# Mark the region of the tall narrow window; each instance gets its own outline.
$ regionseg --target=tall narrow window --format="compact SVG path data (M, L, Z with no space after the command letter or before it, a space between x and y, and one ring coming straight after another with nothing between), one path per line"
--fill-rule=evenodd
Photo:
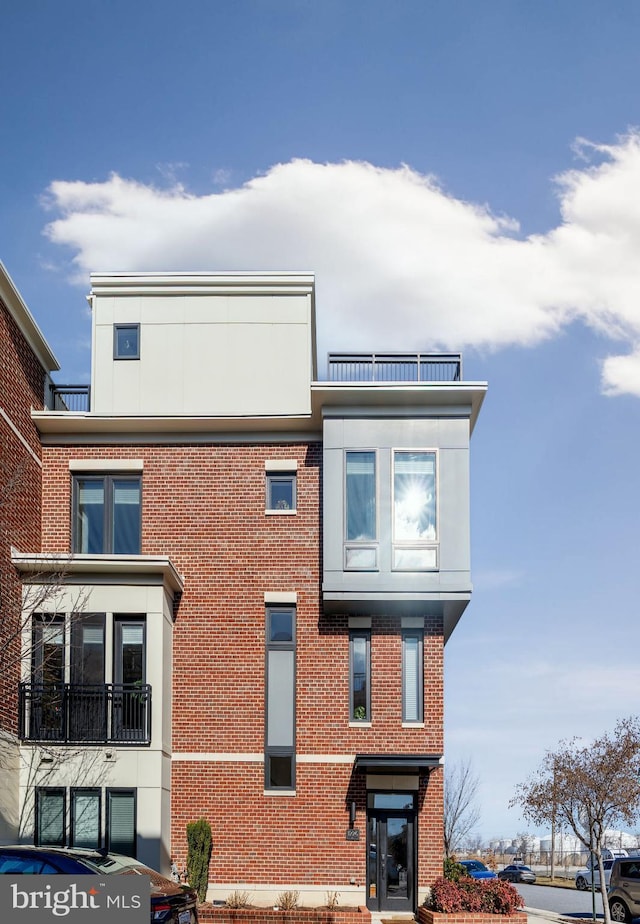
M101 802L99 789L89 789L71 788L70 846L97 849L101 846Z
M394 451L393 492L393 534L394 538L393 567L400 570L421 570L435 568L437 564L437 553L435 545L437 537L436 506L436 453L432 451L403 451Z
M136 857L136 790L107 789L107 847L108 851Z
M423 633L411 630L405 630L402 637L402 717L404 722L423 722Z
M74 615L71 628L71 651L69 705L69 717L70 739L79 741L105 740L106 736L107 707L105 683L105 614Z
M139 554L141 549L141 482L138 476L77 476L74 480L74 552L93 554L111 553L120 554Z
M43 614L34 616L32 631L32 685L31 708L29 718L29 736L34 739L51 741L64 740L66 732L65 725L65 634L64 617Z
M377 559L377 548L375 544L377 537L376 486L376 456L374 451L347 451L345 461L345 568L350 569L371 569L376 567Z
M350 639L350 721L370 721L371 716L370 711L370 632L366 630L351 631Z
M65 820L66 812L65 790L61 788L51 788L37 787L36 792L36 803L35 808L36 820L34 841L37 846L66 846L66 824Z
M275 790L293 790L295 786L295 606L268 606L266 612L266 719L265 788Z
M114 661L113 674L114 680L113 703L113 738L125 740L140 740L145 737L147 721L147 700L145 683L146 675L146 624L143 618L116 617L114 625Z

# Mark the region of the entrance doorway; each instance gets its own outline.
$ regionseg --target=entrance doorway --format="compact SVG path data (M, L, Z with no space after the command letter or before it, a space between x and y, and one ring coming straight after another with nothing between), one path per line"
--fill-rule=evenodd
M416 827L415 795L411 793L369 793L367 813L367 908L376 911L415 911L415 883Z

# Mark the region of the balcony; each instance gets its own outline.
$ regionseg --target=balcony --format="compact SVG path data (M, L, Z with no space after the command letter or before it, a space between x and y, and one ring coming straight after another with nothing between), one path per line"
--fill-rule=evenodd
M82 412L88 412L90 409L90 387L88 384L82 385L66 385L50 383L50 396L49 409L55 411Z
M462 358L460 353L332 353L328 354L328 379L333 382L354 382L427 383L460 382L462 378Z
M52 744L90 744L149 745L151 738L151 685L121 685L116 684L86 685L58 684L46 685L20 683L19 688L19 735L22 741L45 742Z

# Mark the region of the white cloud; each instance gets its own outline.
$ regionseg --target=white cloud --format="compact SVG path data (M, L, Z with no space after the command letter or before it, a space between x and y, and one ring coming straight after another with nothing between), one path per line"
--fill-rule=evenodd
M317 273L320 357L327 350L500 348L511 344L532 345L553 336L576 318L619 342L619 353L602 362L602 388L607 394L640 393L640 135L632 132L608 147L578 140L581 166L556 178L563 222L546 234L520 239L515 219L494 215L487 206L461 201L443 191L436 180L406 167L385 169L358 162L319 164L303 159L277 165L240 187L197 197L178 184L162 190L114 175L102 183L54 181L48 191L48 206L59 214L45 229L51 241L72 248L76 276L86 285L89 272L115 270L311 270Z

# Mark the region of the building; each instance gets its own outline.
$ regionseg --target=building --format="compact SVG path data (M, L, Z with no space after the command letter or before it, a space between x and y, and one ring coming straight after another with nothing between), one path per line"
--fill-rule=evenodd
M55 409L33 410L42 461L42 535L15 545L11 562L31 594L56 574L42 606L31 615L31 656L24 660L19 702L21 837L43 843L98 844L137 855L156 868L185 867L187 822L204 816L214 832L209 896L218 900L241 888L257 902L273 904L282 890L298 889L305 904L325 904L327 892L339 891L341 904L365 904L376 910L412 910L442 867L443 647L469 602L469 441L487 386L462 381L458 354L332 354L321 378L316 369L314 276L307 274L255 274L94 274L90 297L93 319L91 388L54 388Z
M50 373L58 369L57 362L5 268L0 261L0 773L3 783L0 787L0 840L15 841L19 830L19 745L17 721L18 684L20 677L20 648L22 615L20 579L10 560L12 546L40 551L41 507L41 449L38 431L31 417L31 409L42 410L49 395Z

